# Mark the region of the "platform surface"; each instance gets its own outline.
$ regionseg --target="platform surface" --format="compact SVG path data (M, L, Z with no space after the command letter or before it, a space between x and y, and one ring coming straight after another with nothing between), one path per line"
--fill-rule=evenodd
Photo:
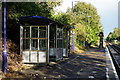
M26 78L35 78L36 80L40 78L50 80L58 79L62 80L66 79L64 80L88 80L86 79L91 80L89 79L96 80L117 80L115 74L115 70L113 69L113 65L110 59L110 58L109 54L105 48L101 49L97 48L90 48L89 50L83 53L74 54L70 54L68 58L66 58L61 61L56 63L52 62L51 62L49 66L34 66L29 69L20 71L20 75L21 75Z

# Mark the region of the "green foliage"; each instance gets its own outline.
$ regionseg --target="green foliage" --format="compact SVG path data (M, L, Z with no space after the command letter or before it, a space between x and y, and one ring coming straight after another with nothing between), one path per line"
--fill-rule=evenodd
M73 11L77 17L78 18L75 18L79 20L75 21L85 25L86 29L83 29L83 30L86 34L86 35L88 42L89 43L94 42L99 39L99 35L98 37L99 32L103 29L100 28L103 26L100 26L100 18L95 7L90 4L88 4L84 2L80 2L78 3L74 6L74 7Z
M40 3L36 2L8 2L7 5L7 17L11 19L17 19L18 17L25 16L38 16L51 17L52 14L51 13L54 7L56 7L56 6L61 4L58 2L38 2Z
M69 8L66 13L57 13L59 14L54 17L55 19L56 20L64 24L68 25L72 25L76 27L74 31L75 31L75 40L77 41L75 41L77 44L82 45L85 40L86 37L87 39L89 44L92 44L93 43L94 45L99 38L99 32L101 32L102 31L102 27L100 23L100 17L97 12L96 8L90 4L88 4L84 2L79 2L72 8L74 9Z
M18 24L17 25L17 21L18 17L29 16L42 16L46 17L51 18L52 14L53 16L54 10L53 12L54 7L58 6L59 4L60 6L60 2L7 2L7 37L15 42L19 45L18 41L19 43L20 41L19 42L20 33L19 35L20 31L19 33L20 29L18 28L20 28ZM12 36L13 35L15 36Z
M70 13L69 14L65 13L58 13L58 14L53 16L53 19L58 22L62 24L70 25L72 21L72 19Z
M109 34L106 39L108 41L120 40L120 29L118 28L114 28L114 31L109 33Z
M98 34L102 31L102 27L100 23L100 18L95 7L90 4L84 2L80 2L76 4L73 8L73 12L71 8L68 9L66 13L59 12L57 15L55 15L54 8L55 7L61 4L58 2L14 2L16 3L12 2L8 2L10 3L7 3L7 18L8 22L7 25L9 25L7 29L8 30L12 30L9 32L13 31L13 27L14 29L16 25L15 21L19 18L17 17L26 16L42 16L47 17L63 24L68 25L76 26L75 30L74 28L75 34L75 39L76 44L83 45L83 42L85 41L85 37L86 39L87 37L88 43L95 43L99 38ZM14 33L12 34L10 34L10 36L14 34L16 34ZM10 24L12 23L13 25ZM92 17L89 17L90 16Z

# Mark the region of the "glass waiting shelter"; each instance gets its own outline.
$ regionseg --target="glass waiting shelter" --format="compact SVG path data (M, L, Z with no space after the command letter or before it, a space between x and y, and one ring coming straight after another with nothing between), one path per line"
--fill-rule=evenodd
M26 17L21 17L19 18L20 28L20 53L22 54L23 58L23 62L26 63L48 63L52 60L60 60L64 57L62 56L68 56L67 49L67 43L66 39L67 41L66 35L67 37L67 32L65 30L64 25L63 25L52 20L45 17L39 16L24 16Z

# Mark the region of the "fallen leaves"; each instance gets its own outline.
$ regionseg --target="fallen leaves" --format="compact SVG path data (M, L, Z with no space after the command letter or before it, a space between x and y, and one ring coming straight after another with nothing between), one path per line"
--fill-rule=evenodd
M15 78L15 75L12 74L12 72L21 70L22 68L23 70L22 56L19 51L19 47L12 41L13 40L7 39L6 44L8 54L7 59L8 57L8 70L7 68L8 72L9 73L5 76L7 77L13 77L14 76ZM4 45L2 42L2 52L4 49ZM2 40L3 42L3 39Z

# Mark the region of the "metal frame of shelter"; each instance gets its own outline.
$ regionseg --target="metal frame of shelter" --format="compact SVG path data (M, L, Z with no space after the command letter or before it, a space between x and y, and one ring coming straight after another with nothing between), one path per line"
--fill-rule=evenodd
M21 17L19 18L20 28L20 53L22 54L23 58L23 62L26 63L48 63L52 60L56 60L54 61L60 60L64 57L68 57L68 50L69 44L68 46L69 42L68 44L69 41L68 32L67 28L63 25L52 20L45 17L39 16L24 16L26 17Z

